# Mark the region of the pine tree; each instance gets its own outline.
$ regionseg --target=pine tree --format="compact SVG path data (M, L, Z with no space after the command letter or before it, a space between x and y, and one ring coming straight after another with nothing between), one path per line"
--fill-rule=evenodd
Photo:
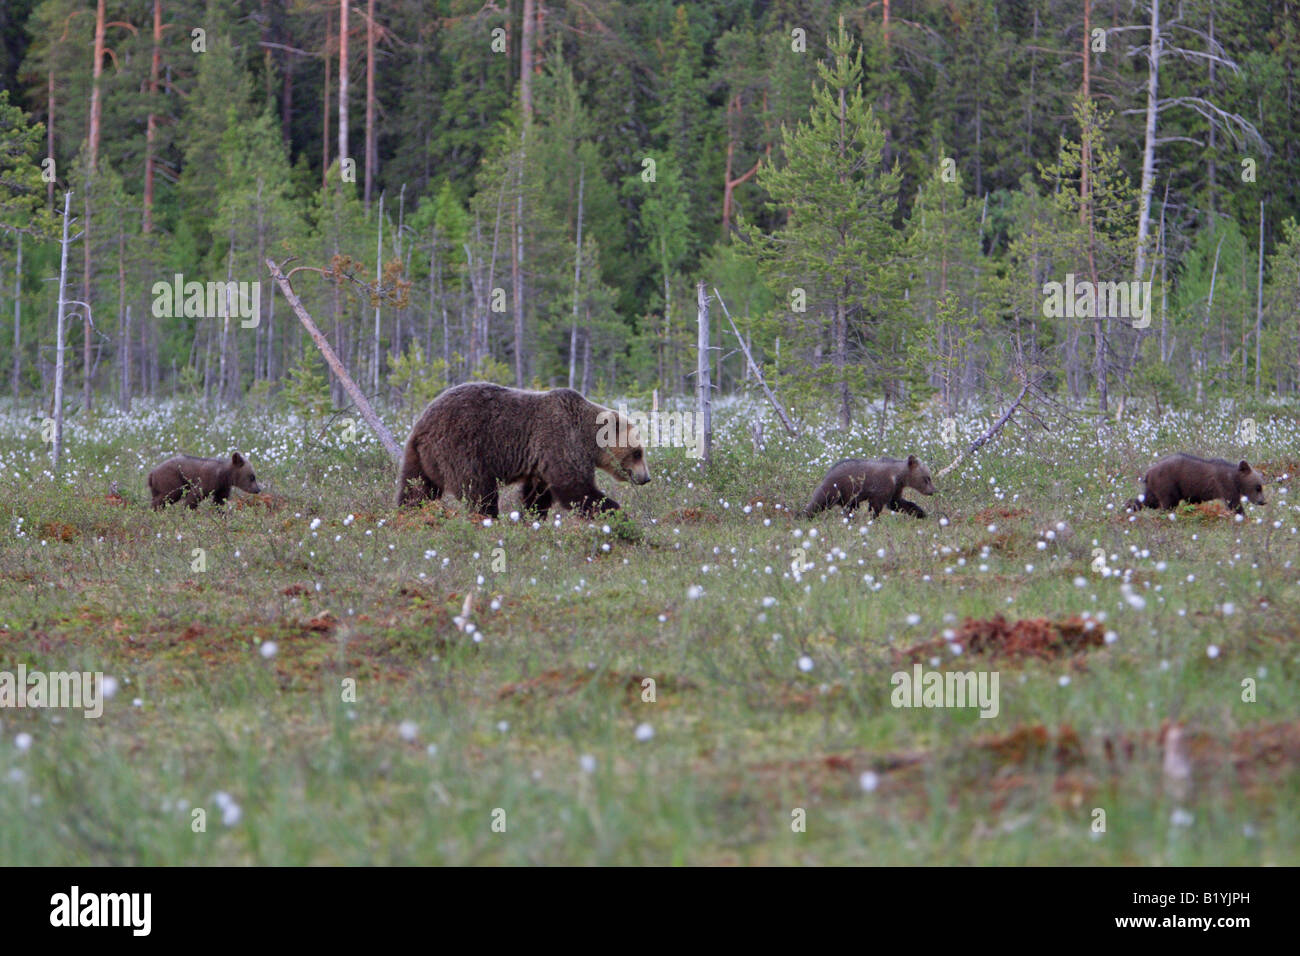
M885 133L862 95L862 53L841 24L837 36L829 42L829 62L820 63L808 121L782 130L783 164L761 169L758 182L771 195L770 208L788 213L785 228L759 235L753 246L768 284L785 306L782 339L789 343L783 372L807 383L834 386L836 413L843 428L852 425L853 395L865 393L872 378L891 398L898 387L901 362L895 346L900 332L894 305L900 294L895 264L900 240L893 226L900 178L897 164L887 169L882 160Z

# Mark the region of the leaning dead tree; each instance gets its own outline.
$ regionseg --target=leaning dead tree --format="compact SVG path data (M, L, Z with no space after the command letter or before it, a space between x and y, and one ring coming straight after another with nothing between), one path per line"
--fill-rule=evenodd
M788 434L794 437L798 437L798 433L785 410L769 386L756 363L744 338L739 332L719 292L715 285L714 292L747 361L749 368L760 384L767 398L780 419Z
M1021 408L1026 397L1032 389L1035 389L1042 378L1031 381L1026 381L1016 398L997 421L980 437L973 442L967 449L963 451L949 464L935 474L934 478L940 478L955 469L960 463L994 438L1011 419L1017 410Z
M289 279L299 270L315 271L335 281L350 277L336 262L334 270L306 267L297 267L285 275L274 261L268 258L265 262L270 272L291 307L349 396L356 405L363 419L380 440L394 462L401 460L402 451L389 431L379 418L303 305L293 290Z

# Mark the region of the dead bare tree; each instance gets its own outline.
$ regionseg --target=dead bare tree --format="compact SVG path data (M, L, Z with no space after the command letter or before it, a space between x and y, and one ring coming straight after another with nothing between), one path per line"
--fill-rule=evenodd
M345 390L356 406L363 419L380 440L394 462L401 460L402 451L389 431L379 418L303 305L290 284L290 278L294 272L304 269L326 275L337 280L341 277L332 271L309 267L299 267L284 274L274 261L268 258L265 262L273 279L279 287L293 310Z
M941 478L957 467L960 463L994 438L1011 419L1015 412L1020 409L1026 397L1042 381L1043 375L1032 381L1026 380L1017 397L994 424L980 437L976 440L954 460L934 475L935 478Z
M1240 115L1227 112L1206 98L1194 96L1179 96L1162 99L1158 96L1160 60L1166 56L1176 56L1186 60L1201 60L1213 65L1221 65L1239 74L1240 68L1213 35L1183 22L1181 5L1178 16L1162 22L1159 0L1151 0L1149 25L1111 28L1110 32L1141 30L1148 32L1147 44L1129 48L1129 55L1143 55L1147 61L1148 71L1146 83L1147 102L1145 108L1125 110L1125 114L1145 113L1145 127L1134 277L1140 279L1145 271L1151 219L1151 210L1157 146L1178 140L1204 146L1199 140L1188 137L1157 138L1157 117L1168 109L1178 107L1192 109L1206 120L1212 132L1225 131L1240 150L1252 144L1267 154L1269 149L1256 127ZM1174 30L1201 38L1206 48L1198 50L1178 45L1173 39Z
M709 350L710 346L710 334L708 297L704 282L700 281L697 287L697 302L698 306L697 325L698 334L697 345L697 385L698 413L700 417L703 441L701 452L702 460L707 464L711 462L711 446L712 432L711 413L712 409L711 394Z
M747 361L748 367L759 382L769 402L776 412L787 432L793 437L798 437L798 432L785 410L769 386L753 358L747 343L740 334L718 290L714 286L714 292L727 318L733 332L738 341Z
M54 474L58 474L61 462L63 422L65 327L66 306L70 303L66 301L68 245L78 237L68 238L71 190L65 194L65 204L62 223L61 260L56 332L56 365L55 370L52 448L52 462Z

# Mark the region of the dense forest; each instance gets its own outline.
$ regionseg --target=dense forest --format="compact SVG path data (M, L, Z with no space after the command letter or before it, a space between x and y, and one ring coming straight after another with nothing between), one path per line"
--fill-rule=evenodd
M773 388L797 411L822 407L848 426L873 402L939 401L948 409L1034 381L1063 401L1113 411L1130 397L1162 403L1300 392L1300 1L1296 0L876 0L872 3L548 0L5 0L0 26L0 368L16 408L49 407L63 312L69 404L82 412L143 397L194 396L213 406L261 405L280 393L295 401L346 401L264 263L283 263L298 296L365 392L391 405L416 405L448 384L476 378L530 386L569 385L600 396L689 393L695 372L697 282L713 297L713 384L725 394L754 385L728 314ZM1073 298L1074 283L1133 292L1126 314ZM190 296L190 282L226 291Z

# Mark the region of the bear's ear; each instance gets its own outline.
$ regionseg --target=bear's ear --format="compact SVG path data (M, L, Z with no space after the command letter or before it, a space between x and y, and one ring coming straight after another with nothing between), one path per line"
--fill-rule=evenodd
M1252 469L1247 460L1242 459L1239 464L1239 471L1244 474L1250 473Z
M914 469L920 464L917 458L914 454L909 456L907 460L907 464L909 469Z
M235 452L232 456L231 461L232 466L236 468L244 467L245 460L239 452Z

